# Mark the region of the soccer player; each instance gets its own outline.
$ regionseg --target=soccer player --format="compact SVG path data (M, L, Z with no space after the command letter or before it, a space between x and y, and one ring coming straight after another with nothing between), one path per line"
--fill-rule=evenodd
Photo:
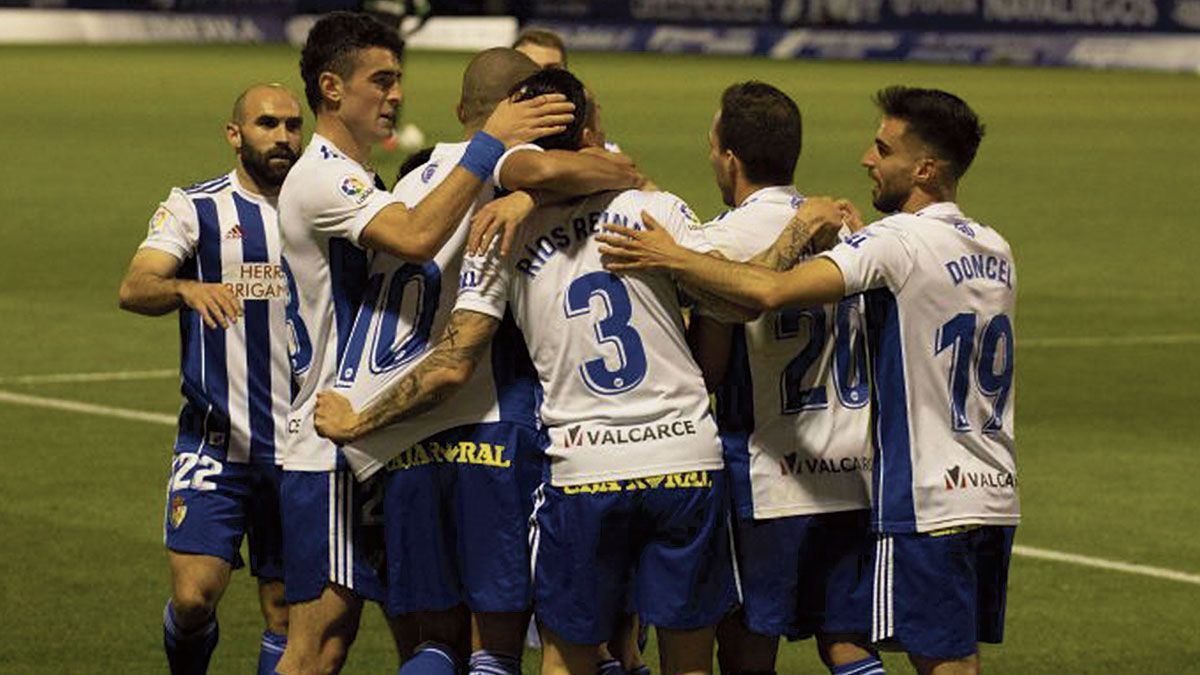
M205 673L218 639L216 608L234 569L243 565L239 552L243 535L248 535L251 573L258 577L260 602L266 625L262 638L258 673L272 673L285 645L288 619L284 598L279 489L290 389L285 311L287 293L276 212L278 189L300 153L302 116L298 100L280 85L257 85L240 94L224 131L237 159L234 171L183 190L174 189L152 216L147 237L132 260L120 289L121 308L141 314L160 315L180 309L182 391L184 398L175 445L164 528L173 589L164 613L164 641L172 674Z
M975 155L984 130L975 113L959 98L944 91L893 86L875 95L883 120L862 162L874 184L873 205L887 215L815 259L783 272L698 256L671 241L664 229L649 232L617 227L604 239L611 269L641 273L648 269L670 270L686 283L702 287L741 304L764 309L813 306L864 293L871 382L874 455L871 523L876 535L871 641L899 644L920 673L978 673L980 665L977 643L1002 640L1008 563L1019 514L1013 434L1014 312L1016 273L1009 245L998 232L965 216L955 203L958 184ZM842 212L831 200L808 200L797 215L819 229L837 229Z
M731 563L724 525L726 498L719 444L699 370L687 350L674 282L654 273L624 280L602 270L594 236L605 222L635 223L643 210L653 213L676 235L703 251L708 249L689 207L671 194L630 191L603 193L561 205L541 207L522 225L507 261L494 250L487 258L471 257L464 264L458 304L441 339L421 365L358 414L337 393L323 393L317 421L332 438L350 439L390 423L410 419L448 396L470 378L508 308L523 333L544 392L540 412L549 434L547 481L538 490L532 533L535 610L544 629L543 673L594 673L598 646L613 637L612 629L631 591L638 613L658 628L664 672L709 672L714 626L733 601ZM582 84L563 71L543 71L525 82L534 92L539 85L567 88L573 101L583 101ZM563 133L538 143L578 148L582 134L581 119Z
M540 68L567 68L567 52L563 38L553 31L542 29L526 29L521 32L511 47L523 53L533 60Z
M390 136L401 97L399 67L402 45L394 31L363 14L334 12L317 21L308 36L299 62L307 99L316 116L316 132L280 191L279 222L298 300L289 316L294 344L293 369L299 384L287 425L289 433L282 490L287 599L291 608L289 644L278 669L284 674L338 671L356 634L363 598L383 602L384 592L376 567L382 548L374 509L380 505L372 485L356 485L337 446L316 434L311 417L317 391L332 387L367 280L367 250L376 250L419 264L431 259L452 234L506 147L559 131L571 120L571 105L556 97L541 97L520 103L502 102L470 142L462 158L437 189L411 210L395 196L377 187L375 175L366 165L371 147Z
M417 613L426 651L437 650L459 662L460 606L464 602L473 614L471 673L517 673L530 602L527 523L532 506L531 494L541 480L541 443L535 405L535 377L519 333L509 321L496 337L496 348L459 395L410 423L385 429L343 449L349 464L361 480L383 471L388 569L388 613L394 615ZM473 207L430 262L414 264L381 252L372 259L367 289L344 354L335 386L358 405L371 400L422 362L430 337L441 333L453 309ZM497 165L495 182L507 188L535 189L570 195L633 187L641 181L634 170L599 157L563 150L542 151L538 146L517 146ZM514 86L538 71L538 66L517 50L496 47L475 55L464 73L458 115L469 140ZM469 144L465 142L435 146L429 161L401 181L393 192L407 204L420 204L458 164ZM475 204L489 202L497 190L491 180L479 189ZM559 69L546 77L571 77Z
M705 315L702 305L694 315L688 332L706 379L717 395L717 411L735 511L732 522L742 595L741 611L723 621L718 630L718 656L724 673L773 673L779 636L794 638L816 635L819 655L836 675L881 673L878 659L864 648L871 612L869 562L873 544L869 528L869 417L860 296L852 296L837 304L769 313L743 326L723 323ZM730 260L749 261L779 237L804 199L791 184L803 142L800 109L783 91L762 82L744 82L726 88L709 134L710 158L723 201L733 208L705 226L705 236Z

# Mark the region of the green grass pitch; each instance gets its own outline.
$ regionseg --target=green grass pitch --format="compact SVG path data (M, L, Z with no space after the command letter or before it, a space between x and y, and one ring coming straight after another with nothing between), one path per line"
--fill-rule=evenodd
M599 96L608 132L665 188L686 198L703 218L721 208L706 159L706 133L721 90L732 81L756 78L778 85L797 99L804 111L806 139L796 182L805 193L847 195L869 213L869 183L858 162L878 123L869 94L891 82L936 86L962 94L988 123L988 135L959 195L966 212L1004 232L1014 246L1019 273L1017 420L1023 519L1017 544L1200 574L1200 450L1194 424L1200 397L1200 244L1198 183L1200 80L1191 75L627 55L577 54L572 66ZM135 317L116 310L117 282L167 189L224 173L232 161L221 130L235 94L254 81L280 81L299 89L296 51L285 47L181 47L0 48L0 390L170 414L178 408L177 384L171 378L94 384L20 384L12 378L31 374L168 369L177 366L176 321ZM160 621L168 584L161 538L163 488L173 434L170 426L0 403L0 673L164 673ZM1006 645L982 650L991 673L1200 673L1200 586L1019 556L1012 566ZM465 54L412 53L405 78L405 115L434 139L457 139L453 109ZM222 638L211 672L252 673L260 626L252 584L239 573L221 606ZM390 643L376 611L369 609L347 673L394 672ZM823 673L810 642L783 647L780 673ZM390 180L401 157L379 154L374 161ZM888 657L893 672L906 672L903 660Z

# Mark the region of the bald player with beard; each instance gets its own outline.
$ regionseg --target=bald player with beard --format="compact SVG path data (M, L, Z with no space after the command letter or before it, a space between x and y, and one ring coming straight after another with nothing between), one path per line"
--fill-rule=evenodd
M420 417L375 432L342 447L358 479L383 474L388 568L387 613L416 619L421 643L402 673L451 673L460 667L465 637L470 632L470 673L517 673L531 597L527 541L533 491L541 480L543 435L536 414L536 378L521 336L510 319L499 329L484 361L460 393ZM334 389L359 406L367 405L426 360L430 336L442 334L454 305L471 216L495 196L497 186L567 196L634 187L642 180L627 164L571 151L544 151L536 146L516 146L501 159L491 181L485 182L457 230L428 263L416 264L379 252L372 262L363 302L350 335ZM466 68L456 113L469 140L514 85L539 70L534 61L510 48L495 48L479 53ZM407 204L418 204L444 180L466 151L465 142L437 144L427 163L410 171L395 188L395 197ZM464 607L471 615L469 632ZM316 430L322 431L320 412Z

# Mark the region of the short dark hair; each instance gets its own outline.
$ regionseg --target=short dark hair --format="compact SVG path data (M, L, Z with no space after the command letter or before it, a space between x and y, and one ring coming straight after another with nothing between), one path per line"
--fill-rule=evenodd
M316 22L309 33L301 54L300 66L307 102L315 114L323 98L318 81L322 72L331 72L348 79L353 72L359 51L375 47L379 47L390 50L398 60L402 59L404 44L396 32L367 14L354 12L336 11L326 15Z
M565 68L567 64L567 52L565 44L561 36L553 31L543 29L531 28L521 31L513 43L512 47L517 48L524 44L533 44L545 47L557 49L562 55L562 64Z
M578 150L582 143L582 134L588 114L589 103L583 83L566 69L555 69L540 70L521 81L513 89L511 95L518 101L529 99L540 95L556 93L565 95L575 107L573 120L564 131L533 141L544 149Z
M730 85L722 95L720 117L716 127L719 149L731 151L742 163L748 181L757 184L783 185L792 183L796 165L802 148L802 123L800 111L796 103L778 88L759 81L749 81Z
M874 101L885 117L900 119L907 123L908 130L932 149L938 158L948 162L955 178L961 178L973 161L985 131L976 114L961 98L942 90L917 88L896 85L879 90L874 97Z
M434 145L419 150L407 157L400 167L397 174L397 182L402 179L408 174L429 162L435 149Z

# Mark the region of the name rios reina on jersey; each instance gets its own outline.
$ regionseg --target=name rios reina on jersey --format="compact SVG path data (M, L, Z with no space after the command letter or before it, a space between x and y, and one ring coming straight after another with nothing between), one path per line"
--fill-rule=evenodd
M570 222L557 226L524 247L524 251L527 255L516 262L515 269L531 278L536 277L548 260L561 251L566 251L583 240L600 233L603 225L612 223L638 230L644 229L642 222L634 221L631 226L628 215L602 210L573 218Z

